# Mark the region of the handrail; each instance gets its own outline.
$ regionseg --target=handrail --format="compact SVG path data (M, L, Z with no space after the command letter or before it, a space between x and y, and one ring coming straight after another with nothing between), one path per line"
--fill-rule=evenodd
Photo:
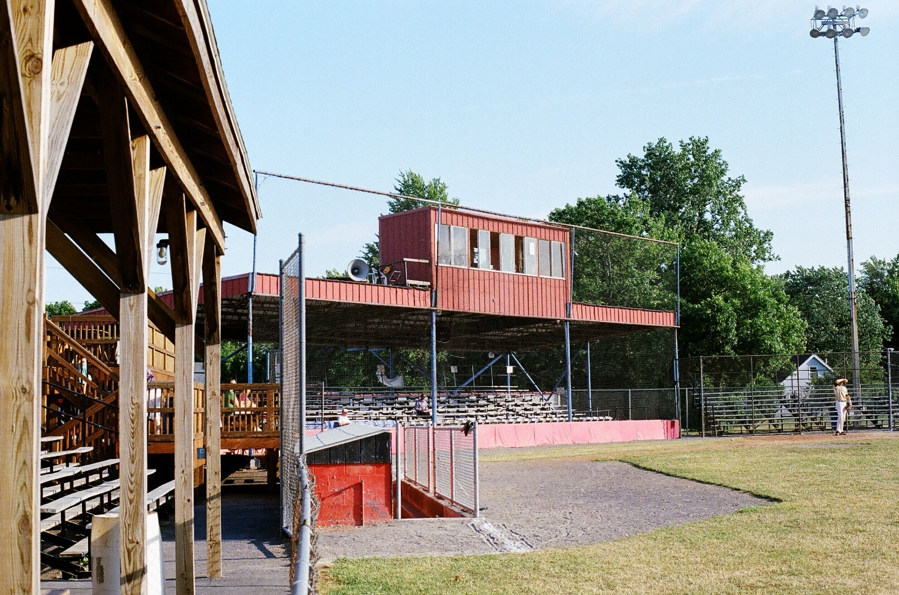
M87 350L58 326L52 322L49 318L45 318L46 329L65 341L66 345L79 355L93 361L92 364L97 368L110 376L113 380L118 381L118 373L109 368L105 363L98 359L94 354Z
M115 434L118 434L118 430L116 429L101 425L86 419L82 419L59 409L51 407L47 405L40 406L48 411L52 411L60 415L60 417L65 417L77 422L96 427Z
M98 399L85 394L60 385L44 380L43 384L74 395L94 401L94 403L117 409L120 407L112 402L108 402L102 399ZM117 393L119 391L114 391L105 395L107 398Z

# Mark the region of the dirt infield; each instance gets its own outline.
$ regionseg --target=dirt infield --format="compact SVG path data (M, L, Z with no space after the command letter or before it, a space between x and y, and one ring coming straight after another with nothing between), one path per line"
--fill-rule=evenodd
M556 460L521 462L481 462L481 506L486 508L479 519L427 519L398 521L362 528L319 528L318 533L318 553L323 563L340 557L481 554L592 544L723 514L770 502L749 494L642 470L625 463Z

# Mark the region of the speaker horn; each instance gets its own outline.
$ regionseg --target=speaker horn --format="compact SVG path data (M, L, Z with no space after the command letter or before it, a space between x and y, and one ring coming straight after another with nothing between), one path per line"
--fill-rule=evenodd
M369 270L369 266L365 260L359 258L351 260L347 267L347 274L352 281L359 282L364 282L368 280Z

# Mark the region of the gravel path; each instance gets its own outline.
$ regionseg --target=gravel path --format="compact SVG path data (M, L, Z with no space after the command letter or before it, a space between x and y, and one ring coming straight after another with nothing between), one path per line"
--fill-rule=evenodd
M486 506L479 519L422 519L398 521L363 528L319 528L318 548L322 563L341 557L480 554L591 544L723 514L769 502L746 493L642 470L625 463L547 460L520 462L481 462L481 507Z

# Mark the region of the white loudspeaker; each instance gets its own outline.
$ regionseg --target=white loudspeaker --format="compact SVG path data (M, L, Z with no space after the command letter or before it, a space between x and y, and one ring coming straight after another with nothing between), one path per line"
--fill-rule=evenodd
M352 281L359 282L363 282L368 280L369 270L368 264L363 259L354 259L347 265L347 274Z

